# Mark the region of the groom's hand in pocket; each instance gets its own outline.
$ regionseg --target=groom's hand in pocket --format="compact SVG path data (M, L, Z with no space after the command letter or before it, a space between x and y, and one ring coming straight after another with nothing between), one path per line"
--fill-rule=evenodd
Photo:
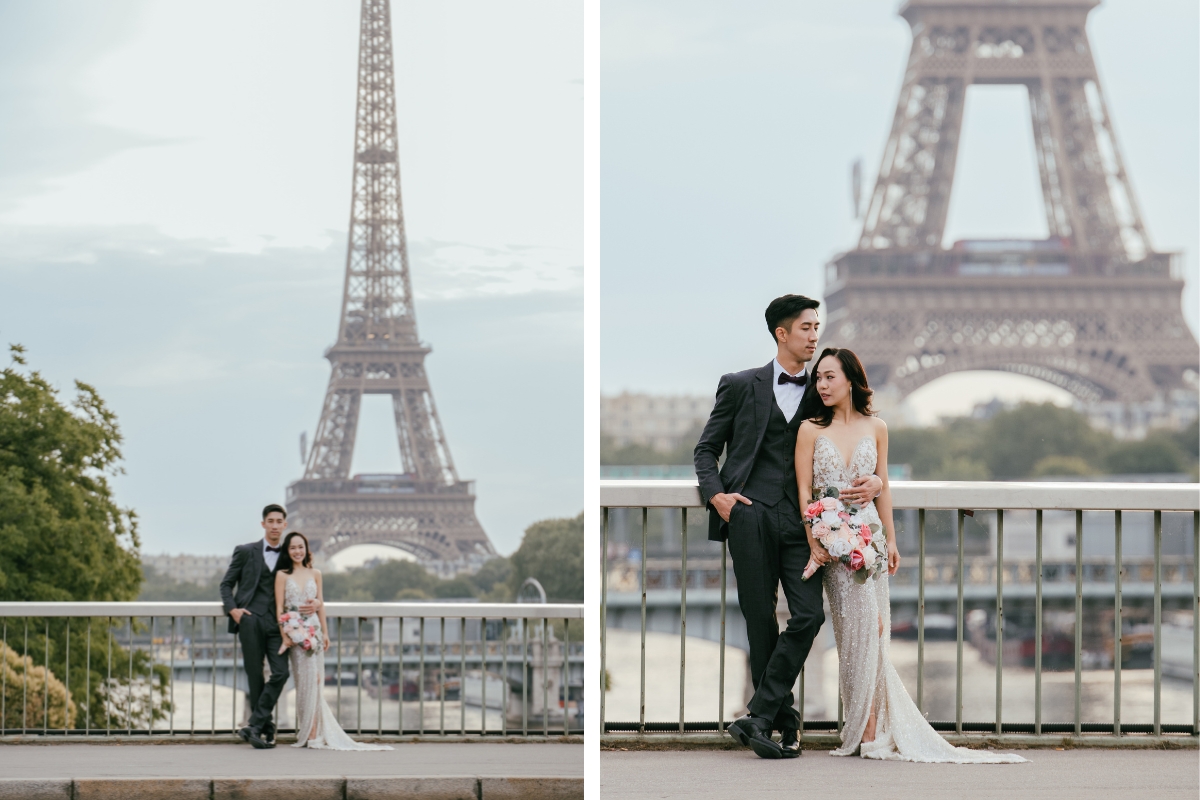
M230 611L229 614L235 624L241 624L243 617L247 616L251 616L251 612L246 609L236 608Z
M737 493L717 493L711 498L710 502L717 511L723 521L729 522L731 512L734 506L739 502L748 505L752 504L749 499Z

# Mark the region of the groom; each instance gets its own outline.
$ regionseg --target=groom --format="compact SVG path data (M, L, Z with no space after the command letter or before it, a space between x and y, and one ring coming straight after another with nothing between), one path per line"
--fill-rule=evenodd
M794 456L797 431L802 421L799 409L807 388L807 364L814 356L818 339L818 301L799 295L786 295L771 301L765 312L767 327L777 347L776 357L766 366L721 376L714 405L693 455L701 495L709 510L709 540L727 541L736 576L739 604L747 626L753 694L748 714L727 726L732 736L763 758L799 757L799 718L791 691L824 619L820 572L807 581L800 580L811 553L800 510ZM866 502L882 491L882 481L874 475L855 480L854 486L843 491L842 499ZM783 633L776 620L777 587L781 582L791 616ZM780 744L771 739L772 729L781 731ZM723 466L717 467L723 450L727 456Z
M278 653L283 641L275 610L275 568L279 558L288 556L280 553L282 535L286 527L286 511L281 505L269 504L262 511L262 526L265 532L264 538L235 548L230 565L219 587L225 612L230 619L229 631L238 635L242 648L249 689L249 723L237 733L258 750L275 747L275 726L272 713L289 675L287 655ZM313 601L299 608L306 615L314 612L320 601ZM265 658L270 670L270 678L264 682L263 666Z

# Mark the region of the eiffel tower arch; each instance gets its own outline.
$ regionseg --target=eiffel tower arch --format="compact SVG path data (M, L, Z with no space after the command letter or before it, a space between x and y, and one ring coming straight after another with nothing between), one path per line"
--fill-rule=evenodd
M1058 385L1082 401L1141 402L1178 388L1195 388L1200 349L1182 314L1183 277L1175 254L1153 251L1117 142L1086 31L1087 16L1099 0L910 0L899 10L912 29L913 41L894 119L857 247L834 258L826 267L827 343L857 351L873 385L903 397L940 376L962 370L996 370L1028 375ZM1023 85L1027 89L1049 238L1043 241L991 240L942 245L961 128L966 88L973 84Z
M390 11L388 0L362 0L351 219L338 340L324 353L332 368L323 408L303 477L288 486L287 503L291 526L309 536L314 552L328 556L355 544L385 544L408 551L427 564L438 564L448 571L471 568L496 553L475 515L473 483L458 479L423 362L431 351L418 337L412 294L400 186ZM371 393L390 395L404 473L350 476L362 396Z

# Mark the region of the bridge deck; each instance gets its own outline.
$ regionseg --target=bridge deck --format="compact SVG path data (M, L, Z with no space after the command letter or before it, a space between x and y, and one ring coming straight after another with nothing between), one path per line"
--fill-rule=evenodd
M1152 786L1156 800L1195 799L1200 791L1196 751L1028 750L1020 752L1033 763L1009 765L932 765L867 761L855 758L831 758L828 751L807 751L801 759L765 762L747 750L602 752L601 757L601 796L608 800L713 797L793 798L809 794L826 799L885 797L891 800L947 800L1001 798L1064 800L1139 796Z

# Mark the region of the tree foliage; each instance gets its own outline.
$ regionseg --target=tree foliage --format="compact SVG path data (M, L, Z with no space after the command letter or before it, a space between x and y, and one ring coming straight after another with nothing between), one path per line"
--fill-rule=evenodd
M0 373L0 601L118 601L136 598L141 577L135 514L114 501L108 477L120 473L120 435L115 416L91 386L76 381L77 393L69 407L60 402L57 391L36 371L26 371L22 347L12 346L12 363Z
M1118 441L1110 433L1093 429L1084 414L1050 404L1023 403L985 420L962 417L946 420L940 427L895 429L889 433L889 462L910 464L915 480L965 480L1012 479L1058 475L1126 474L1197 472L1197 425L1178 433L1157 430L1141 441Z
M116 418L93 387L77 381L75 397L64 405L57 390L36 371L27 369L23 348L13 345L10 365L0 372L0 601L123 601L136 599L142 578L135 512L117 505L108 479L121 472L121 437ZM106 682L108 651L117 663L130 663L129 653L117 643L107 620L69 620L58 618L42 622L10 620L6 625L6 644L13 648L16 626L22 625L21 658L42 669L48 661L51 674L40 678L54 694L57 677L67 673L66 654L71 651L71 696L81 712L72 718L74 724L144 728L166 711L161 699L152 705L108 702L128 691L129 673ZM132 661L134 682L145 682L152 672L146 652L135 651ZM6 669L25 671L24 661L6 663ZM154 670L162 687L168 678L164 668ZM91 661L85 664L79 654L87 653L89 624Z
M578 603L583 601L583 513L573 518L544 520L527 527L520 548L511 556L512 572L508 584L513 598L526 578L535 577L542 585L550 602Z

